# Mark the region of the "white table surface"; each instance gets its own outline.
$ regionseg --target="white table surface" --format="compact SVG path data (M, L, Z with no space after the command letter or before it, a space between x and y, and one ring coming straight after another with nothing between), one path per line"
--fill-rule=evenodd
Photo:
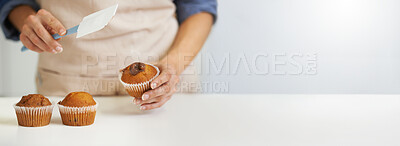
M0 146L25 145L51 146L60 145L70 146L81 145L108 145L117 146L130 145L173 146L180 145L184 146L193 145L242 145L301 146L328 146L333 145L366 146L370 145L379 146L400 146L400 95L210 95L188 94L178 94L162 108L151 111L142 112L131 102L132 98L128 97L95 97L99 104L95 123L91 126L79 127L64 126L61 121L58 108L54 109L51 124L45 127L31 128L17 126L16 118L12 104L17 103L21 97L8 97L0 98ZM51 101L56 102L63 98L53 97Z

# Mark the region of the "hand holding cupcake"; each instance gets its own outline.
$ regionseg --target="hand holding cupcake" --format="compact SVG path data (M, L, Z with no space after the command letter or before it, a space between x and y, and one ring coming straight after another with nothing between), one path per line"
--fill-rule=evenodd
M172 94L176 92L176 87L179 82L179 77L176 70L172 67L165 64L161 64L156 66L150 64L138 62L135 62L121 70L120 79L121 83L122 83L130 96L135 97L134 100L135 104L140 105L140 110L148 110L160 107L164 104L171 98Z
M150 64L146 64L139 62L135 62L121 70L120 79L121 82L130 96L140 99L142 97L143 93L151 89L150 84L157 76L158 76L160 71L159 70L156 66Z

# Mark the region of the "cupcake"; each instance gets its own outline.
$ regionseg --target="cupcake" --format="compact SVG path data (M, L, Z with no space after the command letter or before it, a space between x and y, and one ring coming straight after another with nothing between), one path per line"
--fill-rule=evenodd
M130 96L132 96L136 98L141 98L144 92L150 90L150 82L154 80L159 74L159 69L155 66L150 64L138 62L135 62L121 70L120 73L120 81Z
M93 124L95 119L97 104L93 98L89 93L85 92L71 92L61 101L58 104L59 109L63 124L65 125L72 126L84 126Z
M18 122L19 126L32 127L36 127L45 126L49 124L51 119L52 114L53 106L49 99L40 94L28 94L30 95L23 96L21 100L16 104L14 105L14 109L15 109Z

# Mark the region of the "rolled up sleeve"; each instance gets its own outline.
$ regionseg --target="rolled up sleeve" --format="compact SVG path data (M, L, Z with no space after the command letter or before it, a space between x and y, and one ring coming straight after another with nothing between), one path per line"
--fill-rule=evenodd
M180 23L184 22L187 18L195 14L202 12L206 12L210 13L213 16L214 24L217 18L217 1L215 0L174 0L174 2L176 6L176 10L178 22Z
M20 32L15 28L7 18L12 9L13 9L17 6L22 5L28 5L30 6L37 11L39 9L39 5L37 4L35 0L6 0L6 2L4 2L4 5L0 7L0 22L1 28L3 32L5 37L8 39L15 40L15 41L19 40L19 36Z

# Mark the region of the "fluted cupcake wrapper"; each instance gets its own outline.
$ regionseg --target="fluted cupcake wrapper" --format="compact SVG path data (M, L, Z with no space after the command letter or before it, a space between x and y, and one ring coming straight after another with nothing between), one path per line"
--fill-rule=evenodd
M119 79L130 96L132 96L136 98L141 98L144 92L149 91L147 90L151 89L150 84L160 73L160 72L159 68L153 65L148 63L143 63L149 65L155 68L157 71L156 75L153 77L148 81L136 84L129 84L122 81L122 72L119 73ZM137 62L132 62L135 63Z
M97 107L98 104L92 106L78 107L70 107L57 104L59 108L59 109L63 124L65 125L72 126L83 126L90 125L94 123Z
M21 126L30 127L39 127L48 125L50 122L54 105L39 107L25 107L14 105L14 107L19 125Z

